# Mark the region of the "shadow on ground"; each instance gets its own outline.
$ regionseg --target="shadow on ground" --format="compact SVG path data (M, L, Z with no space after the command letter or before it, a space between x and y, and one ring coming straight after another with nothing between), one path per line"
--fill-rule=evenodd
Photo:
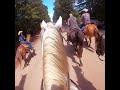
M79 86L82 90L97 90L92 84L91 82L86 79L85 78L81 72L82 72L82 69L80 67L76 66L72 66L75 71L77 78L77 82Z
M24 85L26 77L26 75L23 75L21 80L19 86L17 86L16 85L15 90L24 90Z

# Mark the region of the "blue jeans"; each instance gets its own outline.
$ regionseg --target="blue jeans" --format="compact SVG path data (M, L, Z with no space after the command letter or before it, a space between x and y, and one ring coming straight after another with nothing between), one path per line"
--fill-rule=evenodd
M28 44L30 48L30 49L34 49L33 48L30 42L24 41L20 41L20 44Z
M82 23L79 28L80 28L81 31L82 29L85 25L86 24Z

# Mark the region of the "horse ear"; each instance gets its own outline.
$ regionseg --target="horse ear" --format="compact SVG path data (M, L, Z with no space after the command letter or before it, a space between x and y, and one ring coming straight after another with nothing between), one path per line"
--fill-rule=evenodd
M59 18L56 23L55 26L58 30L61 26L62 28L62 17L60 15Z
M46 22L43 20L41 24L41 29L45 29L47 26Z

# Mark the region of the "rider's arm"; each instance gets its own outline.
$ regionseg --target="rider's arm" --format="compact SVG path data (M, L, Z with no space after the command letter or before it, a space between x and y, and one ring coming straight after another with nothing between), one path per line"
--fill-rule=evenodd
M84 15L82 13L81 17L81 21L84 22Z
M82 16L81 19L82 23L84 21Z

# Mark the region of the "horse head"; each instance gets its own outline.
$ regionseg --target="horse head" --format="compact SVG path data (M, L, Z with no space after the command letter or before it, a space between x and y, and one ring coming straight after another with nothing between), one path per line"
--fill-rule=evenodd
M46 31L45 30L49 27L52 27L53 29L53 27L57 29L58 31L60 27L61 29L62 25L62 17L60 16L56 23L55 24L55 25L51 22L46 23L44 20L42 21L41 26L42 30Z
M41 30L42 34L41 32L42 40L43 42L44 37L43 37L47 29L48 31L50 29L55 30L59 30L61 28L62 24L62 17L60 15L59 18L55 24L54 24L51 22L46 23L44 20L42 21L41 26L42 32ZM43 44L43 43L42 42L42 44Z

